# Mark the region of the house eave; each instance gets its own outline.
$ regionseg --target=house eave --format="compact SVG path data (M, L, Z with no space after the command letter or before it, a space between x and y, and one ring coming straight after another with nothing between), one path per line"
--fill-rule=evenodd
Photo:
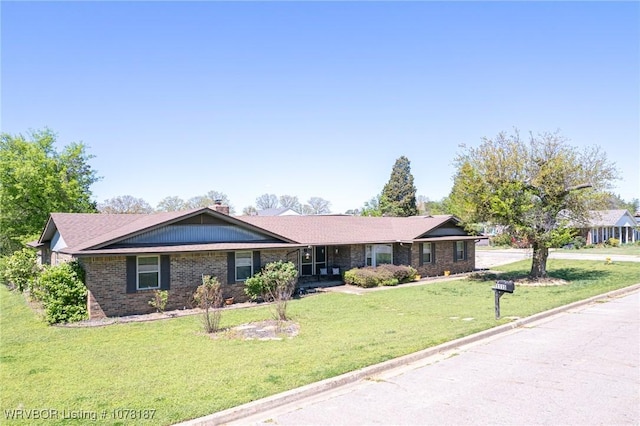
M214 243L210 244L192 244L182 245L122 247L117 248L89 249L76 251L72 250L62 250L61 252L77 257L112 256L143 254L176 254L206 252L222 252L252 250L283 249L294 249L307 247L306 244L266 243Z
M469 240L484 240L490 238L487 236L442 236L440 237L433 237L416 239L413 241L417 243L426 242L452 241Z

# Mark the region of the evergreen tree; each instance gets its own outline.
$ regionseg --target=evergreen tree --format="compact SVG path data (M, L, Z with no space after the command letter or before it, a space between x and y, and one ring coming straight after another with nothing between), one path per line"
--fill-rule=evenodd
M405 217L417 215L418 212L416 202L416 188L414 184L414 179L410 170L410 162L407 157L402 156L396 160L388 182L384 187L380 199L380 209L383 215L388 216L392 216Z

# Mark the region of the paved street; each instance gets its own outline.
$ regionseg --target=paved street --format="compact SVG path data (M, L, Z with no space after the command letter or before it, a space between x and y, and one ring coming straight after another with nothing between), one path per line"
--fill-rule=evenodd
M416 425L439 424L462 425L495 424L640 425L640 293L636 292L629 295L565 312L508 332L500 334L371 378L242 420L229 424L302 425Z

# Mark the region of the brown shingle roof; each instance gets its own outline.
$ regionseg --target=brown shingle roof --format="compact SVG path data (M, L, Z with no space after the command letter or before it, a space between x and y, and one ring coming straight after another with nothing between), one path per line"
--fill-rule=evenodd
M125 253L137 249L121 247L117 249L108 247L112 244L144 231L161 227L203 212L221 217L233 224L250 228L258 228L284 241L280 243L266 243L263 248L292 247L303 245L328 245L401 242L409 242L425 236L424 234L450 221L458 222L451 215L429 216L417 216L404 218L394 217L371 217L335 215L283 216L242 216L232 217L205 208L187 211L146 214L77 214L53 213L39 242L50 241L56 229L60 232L67 246L63 251L69 253ZM246 249L252 247L258 248L261 244L231 243L194 244L177 246L147 247L145 251L152 249L164 252L173 251L194 251Z
M293 240L301 243L314 245L319 244L350 244L380 242L411 241L452 219L451 215L400 217L371 217L336 215L308 215L306 216L243 216L238 218L254 225L288 237Z

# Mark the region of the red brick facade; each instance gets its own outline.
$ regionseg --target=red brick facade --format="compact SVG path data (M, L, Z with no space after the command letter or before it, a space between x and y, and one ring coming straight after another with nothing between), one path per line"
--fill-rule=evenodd
M89 292L88 299L89 314L92 319L154 312L154 308L148 305L153 296L153 290L139 290L134 293L127 293L127 279L126 256L113 256L111 257L84 257L80 259L86 271L86 281ZM243 282L228 284L227 273L227 252L202 252L204 253L170 254L170 283L167 310L194 308L193 293L200 284L202 275L215 275L223 285L223 297L233 297L237 301L247 301ZM473 271L475 263L475 246L473 241L467 241L466 259L454 261L454 241L434 243L436 263L420 265L420 244L394 244L394 264L410 264L417 269L419 274L425 277L442 275L448 270L452 274ZM342 272L353 267L365 266L365 244L351 246L328 247L327 263L329 267L338 266ZM293 253L281 250L260 251L260 265L279 260L289 260L297 262L297 251Z

